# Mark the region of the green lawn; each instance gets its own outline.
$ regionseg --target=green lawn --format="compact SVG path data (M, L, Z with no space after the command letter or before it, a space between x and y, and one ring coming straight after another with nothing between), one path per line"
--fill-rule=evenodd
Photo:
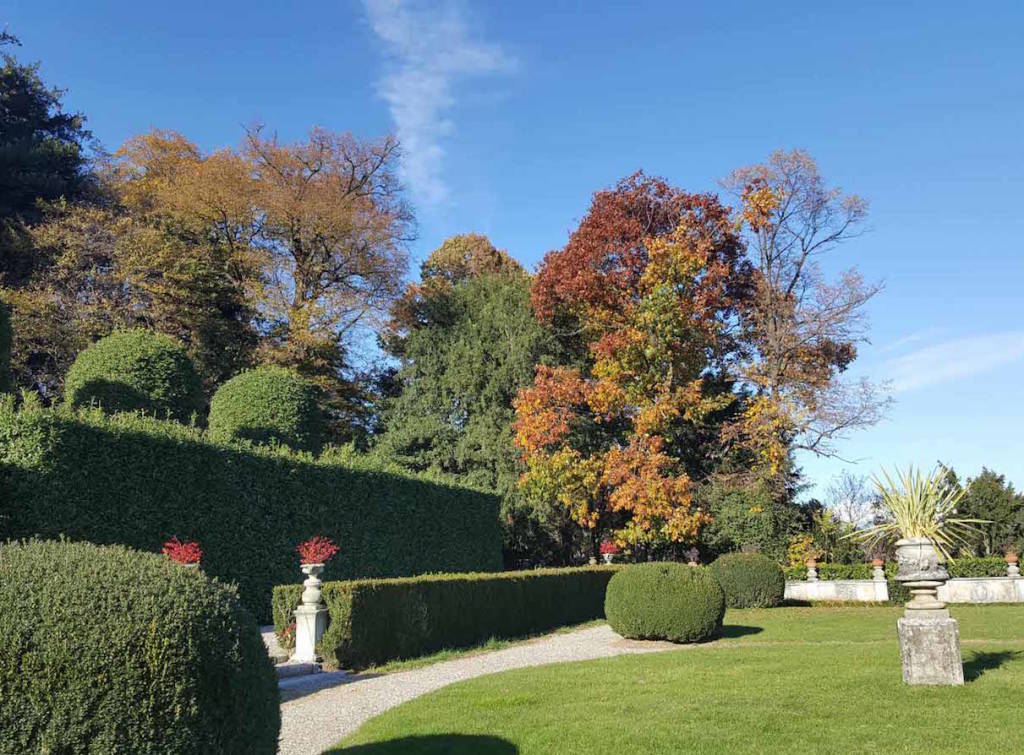
M1014 753L1024 751L1024 720L1021 716L1024 687L1024 606L959 606L952 611L959 620L967 684L961 688L909 688L902 685L894 626L901 608L790 608L728 611L723 640L663 653L518 670L457 684L411 702L368 722L338 749L363 755L454 753L493 755L586 755L648 753L897 753Z

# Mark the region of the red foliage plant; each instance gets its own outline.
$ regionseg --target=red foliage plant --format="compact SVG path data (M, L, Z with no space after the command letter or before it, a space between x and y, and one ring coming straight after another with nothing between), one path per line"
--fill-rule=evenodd
M304 565L311 564L320 564L324 563L335 555L340 549L329 539L323 536L318 535L298 545L296 549L300 556L300 563Z
M162 553L178 563L187 564L198 564L202 558L203 552L198 543L194 541L188 541L182 542L175 536L168 540L163 545Z
M601 555L617 555L622 551L614 541L606 540L600 544L599 550Z

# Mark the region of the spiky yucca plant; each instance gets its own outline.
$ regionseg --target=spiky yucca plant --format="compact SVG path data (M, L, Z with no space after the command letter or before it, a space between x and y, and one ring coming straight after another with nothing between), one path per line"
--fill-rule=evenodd
M910 465L906 472L895 470L895 480L887 471L882 470L883 481L876 476L873 480L878 492L884 521L871 527L854 531L847 536L873 544L892 539L924 537L929 539L946 559L953 560L951 552L956 546L969 544L965 536L976 530L975 524L984 523L988 520L956 517L958 505L967 489L956 489L945 483L944 469L938 468L928 475Z

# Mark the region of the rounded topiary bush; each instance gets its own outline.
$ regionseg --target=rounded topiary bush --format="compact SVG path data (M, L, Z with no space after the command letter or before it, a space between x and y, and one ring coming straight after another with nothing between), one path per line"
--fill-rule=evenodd
M7 752L276 753L280 722L277 680L254 618L239 604L235 589L159 555L137 552L123 547L52 541L0 546L0 698L3 709L0 728L0 750Z
M729 553L721 556L711 564L711 571L724 589L728 606L734 608L772 607L780 605L784 599L785 577L783 570L777 563L763 555L754 553Z
M607 588L605 600L605 613L611 628L623 637L639 639L664 639L675 642L700 642L713 638L720 632L725 611L725 596L720 585L706 568L667 562L653 562L626 566L612 577Z
M222 441L243 439L258 444L280 443L298 449L318 453L323 441L324 423L318 400L317 389L313 384L293 371L278 366L264 366L238 374L220 387L212 397L209 419L209 430L211 438Z
M141 329L114 332L81 351L72 365L65 379L65 400L74 408L95 404L110 412L142 411L162 419L169 418L187 423L193 415L203 413L204 398L200 379L192 362L182 346L168 336Z

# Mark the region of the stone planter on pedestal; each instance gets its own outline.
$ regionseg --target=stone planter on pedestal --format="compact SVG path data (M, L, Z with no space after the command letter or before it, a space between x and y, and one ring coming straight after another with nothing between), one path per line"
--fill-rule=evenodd
M1020 571L1018 561L1018 555L1014 553L1007 553L1005 557L1007 564L1007 575L1012 578L1016 578L1020 577Z
M318 578L324 568L324 564L304 564L300 567L307 578L303 583L304 587L301 605L295 610L295 648L291 661L297 663L318 663L320 659L316 652L316 646L325 631L328 609L321 603L321 593L322 581Z
M813 582L818 581L818 573L816 567L816 559L808 559L804 562L807 569L806 581Z
M932 542L926 537L900 539L896 544L898 568L896 580L906 584L913 598L905 605L905 615L897 621L903 681L911 685L963 685L964 681L957 621L950 617L946 604L937 599L937 588L950 578L939 553Z
M872 579L878 581L885 581L886 579L884 571L884 561L881 559L873 559L871 563L872 565Z

